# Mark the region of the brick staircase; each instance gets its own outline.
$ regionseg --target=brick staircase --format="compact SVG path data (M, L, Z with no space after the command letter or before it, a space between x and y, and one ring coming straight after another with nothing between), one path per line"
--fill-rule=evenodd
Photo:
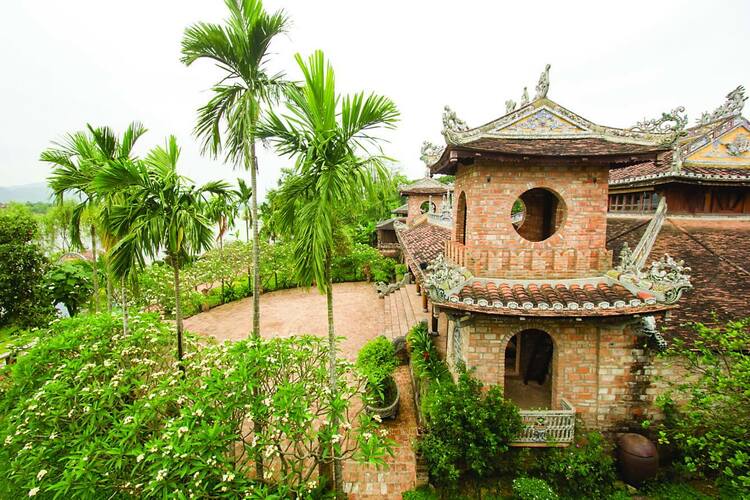
M384 323L384 334L388 339L393 339L399 336L405 336L413 325L420 321L429 319L429 313L423 313L421 306L421 298L416 291L416 285L410 284L402 287L384 297L385 302L384 307L385 316Z

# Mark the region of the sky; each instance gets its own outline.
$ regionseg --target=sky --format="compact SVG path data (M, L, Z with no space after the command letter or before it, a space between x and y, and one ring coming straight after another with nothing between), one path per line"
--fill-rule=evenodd
M549 2L451 1L265 1L267 10L285 9L292 21L291 29L272 46L271 69L285 71L291 79L300 79L293 56L322 49L334 66L339 92L370 91L393 98L402 115L396 131L381 134L389 141L383 148L403 173L415 179L425 172L418 153L423 139L442 144L441 114L444 105L449 105L472 127L503 116L507 98L519 101L524 85L531 95L545 63L551 64L549 98L592 121L607 126L626 127L681 105L686 107L691 123L704 111L719 107L727 93L741 83L750 89L750 64L746 61L750 37L750 1ZM221 70L204 60L188 68L179 61L183 29L196 21L221 22L227 14L222 0L65 0L3 0L0 9L0 187L44 181L51 168L38 161L39 153L66 133L82 129L86 123L111 126L121 132L132 120L142 121L149 130L136 151L141 155L173 133L182 147L179 171L199 183L214 179L232 180L249 174L202 155L192 132L198 107L210 99L209 87L221 77ZM259 151L261 193L275 186L281 169L293 163L266 150Z

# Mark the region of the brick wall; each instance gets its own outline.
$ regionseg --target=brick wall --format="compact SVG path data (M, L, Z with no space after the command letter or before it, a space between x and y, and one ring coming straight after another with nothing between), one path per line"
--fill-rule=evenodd
M516 318L504 318L478 314L463 325L462 334L464 342L463 357L467 367L475 369L474 374L486 385L504 383L505 369L505 347L512 336L524 330L537 329L549 334L554 344L551 386L552 408L559 408L562 397L573 405L587 427L608 431L619 431L633 428L639 418L650 411L652 399L649 353L642 348L643 339L635 337L628 322L613 323L597 320L576 321L571 319L520 320ZM448 325L447 360L452 360L452 325Z
M605 165L573 165L562 163L536 163L529 161L522 163L504 163L481 160L470 166L459 165L455 183L455 200L465 193L467 210L465 265L475 276L515 278L567 278L584 277L603 272L611 267L612 253L605 248L608 184L608 171ZM557 232L544 241L532 242L521 237L511 224L510 215L513 204L523 193L534 188L544 188L555 192L564 203L558 214L562 222ZM455 224L451 240L457 241L460 228ZM458 220L458 203L454 203L454 220Z
M441 195L415 194L409 194L407 197L407 207L408 211L406 224L410 225L414 219L422 213L420 208L423 203L431 199L437 208L441 200Z

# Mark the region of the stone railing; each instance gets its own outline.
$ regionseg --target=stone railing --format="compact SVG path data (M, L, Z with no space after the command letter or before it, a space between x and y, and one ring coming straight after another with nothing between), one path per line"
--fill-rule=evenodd
M466 247L462 244L457 241L448 240L450 241L446 241L445 248L445 258L450 262L460 267L465 267L466 259Z
M524 428L512 445L522 447L566 446L573 442L575 429L575 418L576 412L574 407L563 398L559 410L519 410L523 422Z
M428 221L432 224L451 229L453 226L453 221L452 217L450 213L441 214L437 213L428 213Z
M380 250L399 250L401 247L399 243L397 242L378 242L377 247Z

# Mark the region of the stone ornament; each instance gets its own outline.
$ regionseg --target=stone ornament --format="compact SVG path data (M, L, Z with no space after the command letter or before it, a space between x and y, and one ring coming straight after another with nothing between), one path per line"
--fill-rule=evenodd
M466 122L457 117L456 113L447 105L444 108L442 119L443 123L443 132L444 136L448 132L463 132L469 130L469 128Z
M534 100L546 98L549 88L550 83L549 80L549 71L552 65L547 64L544 70L541 74L538 82L536 88L536 94Z
M672 141L682 134L688 121L684 106L680 106L668 112L662 113L661 117L648 120L644 119L628 130L639 132L665 134L672 136Z
M522 108L529 104L529 97L527 87L524 87L520 103L520 107Z
M506 110L506 114L508 114L516 110L517 105L515 101L511 99L506 101L505 102Z
M420 158L425 164L428 167L436 162L440 157L444 151L445 147L436 145L428 141L423 141L422 146L420 150L421 154Z
M451 290L465 282L467 278L468 273L445 260L444 256L440 254L426 268L426 276L424 281L424 285L433 300L438 301L446 301Z
M718 107L712 112L703 112L697 122L698 125L704 125L720 119L741 114L744 104L747 99L744 94L745 88L741 85L740 85L728 94L727 94L725 103Z
M669 304L677 302L684 291L692 287L690 280L691 276L686 273L691 272L691 268L685 265L683 260L676 260L666 253L660 260L653 261L644 278L654 284L653 290L664 293L665 302Z

